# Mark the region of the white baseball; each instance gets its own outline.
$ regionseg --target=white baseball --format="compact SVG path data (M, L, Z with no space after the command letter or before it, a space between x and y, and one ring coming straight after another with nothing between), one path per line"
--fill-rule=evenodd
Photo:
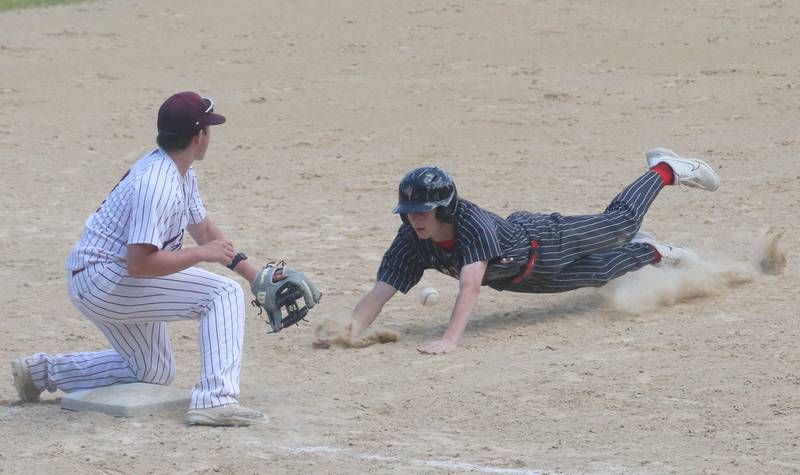
M434 288L423 288L419 293L419 299L420 303L424 306L433 306L437 304L439 300L439 292Z

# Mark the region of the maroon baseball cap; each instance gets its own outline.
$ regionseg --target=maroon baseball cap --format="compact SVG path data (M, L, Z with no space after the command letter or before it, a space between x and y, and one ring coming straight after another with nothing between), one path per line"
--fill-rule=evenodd
M161 106L158 113L157 125L159 133L191 136L207 126L222 124L226 120L224 116L214 113L214 101L207 97L202 97L194 92L187 91L174 94L165 101Z

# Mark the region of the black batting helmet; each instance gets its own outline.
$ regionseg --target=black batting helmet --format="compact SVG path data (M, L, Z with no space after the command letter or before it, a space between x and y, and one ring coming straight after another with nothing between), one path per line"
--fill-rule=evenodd
M403 222L408 223L407 212L422 212L436 210L436 219L445 222L451 223L457 206L457 192L455 184L447 172L435 166L428 166L415 169L407 173L400 183L398 204L392 212L400 214Z

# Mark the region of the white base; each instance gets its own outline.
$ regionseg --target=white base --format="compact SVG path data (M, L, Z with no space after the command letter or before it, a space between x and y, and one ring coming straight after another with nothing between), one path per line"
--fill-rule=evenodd
M188 408L191 398L191 391L159 385L144 383L130 383L66 393L62 398L61 404L63 409L78 411L96 411L120 417L132 417L144 415L150 415L180 407Z

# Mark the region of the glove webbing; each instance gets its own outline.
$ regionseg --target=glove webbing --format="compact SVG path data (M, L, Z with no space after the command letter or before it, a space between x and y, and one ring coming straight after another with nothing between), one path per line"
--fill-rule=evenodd
M292 311L297 312L293 315L288 315L284 318L282 318L281 324L281 328L285 328L292 325L299 325L299 320L307 321L305 317L308 313L309 309L308 307L298 308L295 302L286 306L290 312ZM257 308L259 317L263 312L263 308L256 299L251 301L251 305ZM295 299L302 299L302 292L296 289L292 296ZM271 323L267 318L265 323L271 327ZM273 329L272 331L268 331L268 333L277 333Z

